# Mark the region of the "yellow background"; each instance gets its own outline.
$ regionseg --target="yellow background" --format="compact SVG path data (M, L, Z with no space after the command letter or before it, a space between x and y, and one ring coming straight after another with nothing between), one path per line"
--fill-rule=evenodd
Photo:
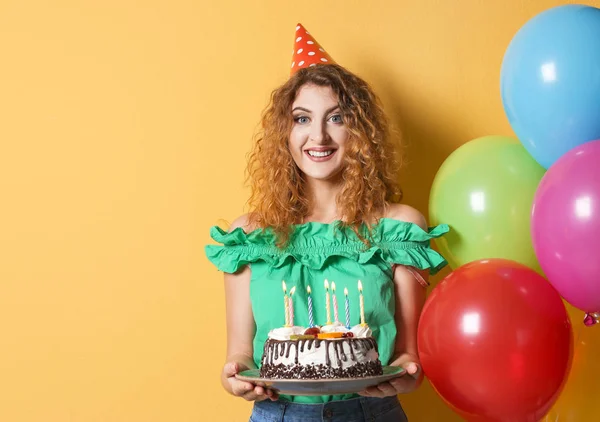
M251 405L224 393L218 380L226 349L222 277L203 256L210 226L242 214L248 191L243 185L246 153L271 90L288 78L296 22L303 23L335 60L373 83L394 121L404 129L408 159L403 178L406 201L427 214L428 190L438 167L455 148L474 138L488 134L513 135L500 101L499 78L502 56L513 35L527 20L544 9L567 2L544 0L464 1L209 1L177 0L33 1L1 0L0 13L0 421L135 422L168 421L247 421ZM427 384L417 392L401 399L412 421L458 421Z

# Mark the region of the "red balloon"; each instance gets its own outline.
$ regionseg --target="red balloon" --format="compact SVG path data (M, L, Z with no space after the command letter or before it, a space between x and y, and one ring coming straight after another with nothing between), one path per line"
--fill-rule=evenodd
M424 372L439 395L458 413L469 421L539 421L551 407L559 395L569 370L572 358L572 330L568 314L558 292L540 275L524 265L505 259L490 259L471 262L459 267L439 283L428 298L421 315L418 332L418 349Z

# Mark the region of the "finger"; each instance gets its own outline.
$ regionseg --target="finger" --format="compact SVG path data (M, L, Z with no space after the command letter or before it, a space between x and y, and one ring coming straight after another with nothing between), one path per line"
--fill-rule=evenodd
M272 397L276 394L271 390L261 386L256 386L253 391L256 396L255 400L257 401L261 401L266 399L270 399L275 402L278 398L278 396L274 398Z
M250 401L260 401L264 400L268 397L267 396L263 394L257 394L255 390L255 389L246 393L242 396L245 400Z
M397 394L404 393L408 391L412 390L412 385L413 387L415 381L411 378L399 378L391 380L389 382L396 391Z
M409 362L404 368L407 372L407 374L416 379L419 375L420 371L420 365L414 362Z
M248 401L254 401L257 399L257 395L255 394L253 390L252 391L244 393L241 397Z
M229 377L233 377L239 371L238 364L235 362L230 362L225 365L223 371L225 376L229 378Z
M261 396L256 396L254 400L254 401L259 402L267 399L268 397L265 395L259 395Z
M385 396L396 395L397 393L396 389L388 382L387 382L377 385L377 387Z
M236 396L242 396L247 393L254 390L254 385L248 382L246 382L235 380L236 381L231 381L232 389L233 394Z
M263 400L269 398L269 397L267 393L267 389L261 386L256 386L254 389L254 394L255 392L256 396L261 398L261 400Z
M267 389L267 394L270 394L270 396L269 396L272 401L277 401L279 398L279 393L273 390L269 389Z

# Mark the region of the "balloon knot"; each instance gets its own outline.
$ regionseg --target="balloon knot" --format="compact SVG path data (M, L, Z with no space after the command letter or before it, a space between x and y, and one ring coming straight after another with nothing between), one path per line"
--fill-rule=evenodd
M593 312L591 313L586 313L583 321L585 325L589 327L590 326L594 325L600 322L600 312Z

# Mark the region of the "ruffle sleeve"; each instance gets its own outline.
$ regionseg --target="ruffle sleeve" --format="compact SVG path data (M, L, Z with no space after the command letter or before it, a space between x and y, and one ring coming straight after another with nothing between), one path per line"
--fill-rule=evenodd
M391 265L397 264L411 266L435 274L448 263L438 252L430 248L430 240L441 236L449 230L447 224L430 228L427 232L416 224L390 219L382 219L373 229L373 236L370 247L366 245L349 229L340 230L339 224L307 223L294 227L290 243L284 250L276 247L276 236L269 230L258 229L246 234L241 227L228 232L216 226L211 228L210 234L212 239L221 245L206 245L205 251L208 258L221 272L234 273L244 266L262 260L274 268L282 267L288 260L294 260L311 269L321 270L329 259L346 258L362 264L378 258L382 259Z
M244 266L261 259L268 260L271 254L267 249L271 249L266 243L266 238L261 241L262 236L258 235L258 230L248 234L240 227L228 232L217 226L213 226L210 230L210 235L213 240L222 245L209 245L205 246L205 253L210 262L214 264L218 270L228 273L234 273Z
M428 270L432 275L438 272L447 265L446 259L439 253L435 250L431 248L431 240L441 237L449 231L449 226L445 224L441 224L433 227L429 227L427 231L423 230L419 225L414 224L391 219L384 219L379 227L378 234L379 236L374 253L379 253L384 260L392 265L402 265L411 266L423 270Z

